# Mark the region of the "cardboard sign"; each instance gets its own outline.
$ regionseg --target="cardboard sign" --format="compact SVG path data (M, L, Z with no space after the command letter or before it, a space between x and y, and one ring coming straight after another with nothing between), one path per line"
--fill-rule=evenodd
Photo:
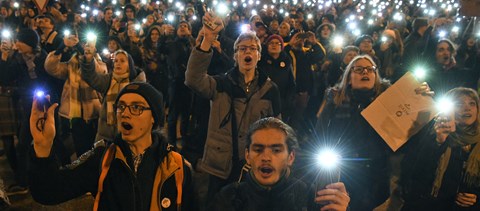
M49 0L33 0L38 9L39 14L42 14Z
M374 100L368 107L361 112L362 115L383 139L392 150L395 151L408 141L409 138L415 134L425 125L434 118L437 112L434 105L433 97L416 94L415 89L422 86L409 71L406 74Z

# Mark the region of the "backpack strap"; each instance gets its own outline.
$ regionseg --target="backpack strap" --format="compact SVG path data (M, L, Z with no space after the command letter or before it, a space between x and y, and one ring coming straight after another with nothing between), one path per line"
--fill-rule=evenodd
M116 149L116 146L112 143L108 148L104 155L102 160L101 171L100 176L98 182L98 189L95 198L93 210L96 211L98 210L100 199L101 194L103 191L103 183L109 170L110 166L111 163L114 157Z
M184 174L184 161L182 156L178 152L171 151L164 160L162 164L158 168L155 177L153 187L154 187L151 200L150 210L160 210L161 208L160 193L161 195L159 188L161 184L168 178L162 178L162 171L168 166L167 161L168 157L172 158L174 162L178 165L179 169L176 170L174 174L177 191L177 197L176 202L177 210L181 210L183 191L183 184L185 175Z

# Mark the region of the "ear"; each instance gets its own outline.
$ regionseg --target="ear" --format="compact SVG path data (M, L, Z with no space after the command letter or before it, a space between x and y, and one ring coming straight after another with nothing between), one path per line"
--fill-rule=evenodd
M245 155L246 163L249 165L251 165L250 160L249 154L249 150L247 147L245 150Z
M293 150L289 153L287 162L289 167L291 167L293 165L295 158L295 151Z

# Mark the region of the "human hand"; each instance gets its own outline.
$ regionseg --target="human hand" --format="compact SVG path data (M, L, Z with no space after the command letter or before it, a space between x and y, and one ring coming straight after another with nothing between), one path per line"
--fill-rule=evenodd
M336 182L338 183L333 183L326 186L326 188L316 192L315 202L321 204L325 204L321 209L322 211L327 210L339 211L343 211L347 210L349 202L350 202L350 198L346 190L344 183L340 182Z
M216 40L215 39L212 43L212 47L216 49L219 53L222 53L222 50L220 41Z
M54 113L56 108L59 105L56 103L49 107L46 113L38 109L38 100L35 95L32 105L30 120L30 129L33 139L34 149L37 157L42 158L48 157L50 154L51 148L53 144L53 140L56 132L55 127ZM50 100L50 96L46 96L47 100Z
M463 207L469 207L474 205L477 201L477 197L475 194L469 193L457 193L456 199L455 203L460 206Z
M65 46L68 47L73 47L78 44L79 40L76 35L70 35L65 37L64 37L63 41Z
M455 122L453 122L453 127L452 125L452 121L453 121L450 116L440 115L435 119L435 122L434 127L436 134L436 140L439 144L443 144L446 140L449 134L455 131Z
M87 42L84 47L84 54L86 62L91 62L95 54L95 46L88 42Z
M209 50L213 42L217 37L219 33L224 27L222 19L217 16L215 16L209 12L208 12L202 17L204 24L202 28L203 32L203 40L201 44L201 49L206 51ZM205 23L211 23L214 25L216 25L215 29L212 28L206 25Z
M425 96L429 96L433 97L435 94L433 90L432 92L430 88L428 84L429 83L423 82L420 87L416 88L415 90L416 94L420 94Z
M317 41L316 37L314 33L310 31L304 33L306 33L307 40L310 44L314 44L318 42Z

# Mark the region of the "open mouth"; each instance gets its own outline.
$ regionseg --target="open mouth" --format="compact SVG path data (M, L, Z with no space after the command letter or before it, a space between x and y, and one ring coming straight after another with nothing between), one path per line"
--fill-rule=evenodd
M265 167L260 167L259 170L261 172L261 176L263 177L267 177L271 176L274 170L272 167L268 166L263 166Z
M246 63L247 61L247 63L252 61L252 57L250 56L246 56L244 60Z
M464 118L470 118L473 116L470 114L463 114L459 117Z
M368 77L363 77L362 76L361 81L370 81L370 78Z
M131 130L133 128L132 125L128 124L130 123L122 122L121 125L125 130Z
M443 58L444 62L448 62L450 58L449 56L446 56Z

